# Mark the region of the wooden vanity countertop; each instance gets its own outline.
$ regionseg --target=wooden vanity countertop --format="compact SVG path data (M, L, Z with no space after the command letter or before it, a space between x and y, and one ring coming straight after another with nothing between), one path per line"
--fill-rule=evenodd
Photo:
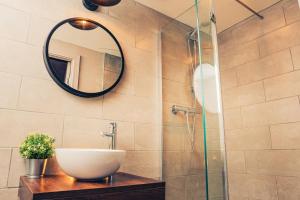
M120 172L112 176L111 180L107 179L104 181L90 182L76 181L74 178L64 175L46 176L42 178L38 179L30 179L23 175L20 179L20 183L19 196L21 200L44 199L63 199L67 198L76 199L75 197L86 196L94 197L98 199L103 199L100 197L107 195L112 196L111 194L131 192L137 191L156 190L164 192L165 184L164 182L152 179L142 177ZM102 198L105 199L110 199L108 198Z

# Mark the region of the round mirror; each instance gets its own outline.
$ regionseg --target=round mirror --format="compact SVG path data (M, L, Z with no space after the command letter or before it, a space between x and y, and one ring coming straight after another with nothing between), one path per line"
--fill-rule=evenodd
M44 60L48 71L50 75L57 84L65 90L75 95L83 97L95 97L103 95L112 90L120 81L124 71L124 56L120 44L112 33L102 25L92 20L83 18L71 18L61 22L54 27L47 38L44 49Z

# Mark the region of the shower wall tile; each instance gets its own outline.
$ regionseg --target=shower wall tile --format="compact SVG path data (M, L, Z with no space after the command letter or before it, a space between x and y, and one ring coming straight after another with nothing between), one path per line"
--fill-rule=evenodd
M230 49L227 49L226 53L222 54L220 54L220 64L221 70L225 70L245 63L259 58L258 44L257 41L253 41L248 43L238 45Z
M230 69L222 72L221 77L221 84L222 90L227 90L225 89L236 87L238 83L237 78L237 72L235 71L238 71L234 68L235 69Z
M300 177L300 162L299 158L300 154L300 150L262 150L260 151L247 151L245 152L247 172L253 174L275 175L278 176L295 176Z
M276 189L276 181L275 177L269 176L254 175L242 174L230 174L229 183L230 196L233 196L233 199L257 199L272 200L276 200L278 199Z
M164 151L163 154L163 171L164 177L174 177L188 175L189 167L189 157L186 156L186 152L178 151Z
M296 96L300 94L300 71L297 71L289 73L279 76L277 76L273 78L267 79L264 81L264 85L266 93L266 99L269 100L282 98L287 97Z
M188 106L192 105L193 100L192 93L192 87L188 85L173 81L165 79L163 79L163 101L175 104L176 105L184 106Z
M245 64L240 66L237 68L237 72L238 82L240 85L247 84L264 79L270 77L282 74L283 73L289 72L293 70L293 63L291 57L290 51L287 49L270 55L251 62Z
M173 199L181 200L185 200L186 188L186 176L180 176L178 177L169 177L165 179L166 185L166 200L175 200Z
M184 149L184 142L186 131L187 131L186 126L163 126L163 147L165 151L183 151Z
M260 50L260 54L263 56L269 55L272 53L300 44L300 38L298 37L300 33L300 22L297 22L290 25L284 27L262 37L258 39L259 48Z
M242 128L242 122L241 109L239 108L236 108L232 109L228 109L224 110L224 119L225 129L237 129Z
M227 151L227 164L228 172L237 173L244 173L246 172L245 161L245 156L243 151L230 151L228 148Z
M194 199L203 199L204 196L205 198L205 179L203 175L194 175L192 176L188 176L186 179L186 198L187 200ZM217 192L216 190L215 192Z
M272 124L281 123L286 123L291 122L300 121L300 108L299 101L298 97L290 97L292 98L287 98L279 100L269 102L265 103L252 105L248 106L242 108L241 112L243 117L243 125L246 127L251 127L255 126Z
M236 40L236 44L239 44L247 42L252 40L256 38L261 35L262 32L261 23L259 19L252 17L247 20L243 21L238 27L232 30L232 37Z
M264 20L260 20L261 24L262 33L261 35L268 33L283 27L286 25L285 14L281 5L275 5L270 8L260 13L264 16ZM258 19L257 17L256 19Z
M163 60L164 66L162 69L162 77L169 80L176 81L181 83L186 84L190 81L190 77L191 77L189 69L190 66L182 61L182 60L172 58L167 56L163 56Z
M223 105L225 109L227 108L231 108L248 105L257 103L261 103L265 101L265 97L263 84L262 82L259 82L255 83L230 89L225 90L223 93Z
M292 23L300 20L300 16L299 5L297 0L291 0L284 2L283 5L285 16L287 23L287 24L291 24Z
M11 149L4 148L0 148L0 155L1 159L0 168L0 188L3 188L7 186L8 175L9 171L11 155ZM1 194L0 196L1 198Z
M291 51L294 67L296 69L300 69L300 46L296 46L292 48L291 47Z
M261 126L263 127L248 128L233 130L228 130L226 133L226 146L228 150L246 150L267 149L271 149L271 138L269 128L268 126Z
M298 123L279 124L270 126L271 135L272 141L272 148L275 149L300 149L300 122L296 122Z
M278 196L279 200L298 200L300 195L300 179L296 177L285 177L279 176L275 178L277 178Z

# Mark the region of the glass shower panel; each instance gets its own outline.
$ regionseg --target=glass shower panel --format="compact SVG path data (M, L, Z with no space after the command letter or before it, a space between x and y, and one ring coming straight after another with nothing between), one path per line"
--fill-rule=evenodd
M202 119L204 143L205 170L207 199L228 199L227 192L227 174L224 137L224 129L222 105L219 71L218 54L217 39L216 24L216 20L213 9L212 0L200 0L202 1L195 0L196 6L198 29L196 35L199 49L198 53L199 57L199 64L194 75L194 86L196 98L202 109Z
M218 60L215 25L211 20L212 6L210 0L202 0L200 6L198 1L191 7L175 19L171 19L162 29L161 38L161 45L163 113L163 167L162 172L163 177L166 182L166 200L227 200L226 164L225 161L224 134L220 87L219 81Z

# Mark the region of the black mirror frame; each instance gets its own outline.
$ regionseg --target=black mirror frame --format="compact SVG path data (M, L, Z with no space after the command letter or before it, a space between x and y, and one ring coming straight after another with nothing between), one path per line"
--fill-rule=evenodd
M76 18L72 18L66 19L60 22L56 25L54 27L49 33L43 48L43 56L44 60L47 70L51 77L61 88L70 93L77 96L81 97L90 98L102 96L106 94L115 88L121 80L124 73L125 65L125 61L123 51L120 44L116 38L111 31L106 28L106 27L95 21L90 19L78 17L74 17ZM75 20L84 20L95 24L106 31L113 39L117 45L119 49L121 56L122 64L122 68L119 76L115 83L110 87L100 92L92 93L88 93L77 90L69 86L58 79L56 75L54 70L52 69L48 52L49 50L49 44L52 37L55 32L58 28L64 24L71 22L69 21L73 21Z

